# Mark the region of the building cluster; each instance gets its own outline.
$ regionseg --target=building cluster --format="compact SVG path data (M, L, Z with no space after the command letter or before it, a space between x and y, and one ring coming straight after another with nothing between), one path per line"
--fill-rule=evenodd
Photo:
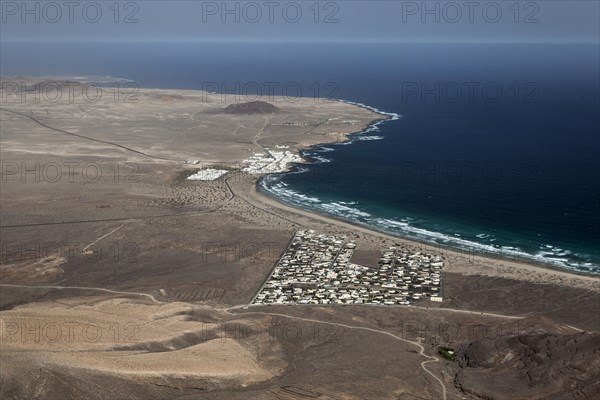
M350 262L357 244L345 237L319 234L312 230L297 232L287 250L274 268L270 276L254 299L252 304L331 304L408 305L422 299L442 302L441 283L443 262L440 256L418 252L411 253L405 250L393 247L383 252L377 266L369 267L354 264Z
M282 151L266 149L267 154L261 153L257 153L252 156L243 162L245 166L242 171L252 174L264 174L285 172L289 169L289 165L295 163L302 163L303 159L298 155L291 151L285 150Z
M210 168L206 168L198 171L187 178L187 180L202 181L212 181L217 179L224 175L229 171L223 170Z

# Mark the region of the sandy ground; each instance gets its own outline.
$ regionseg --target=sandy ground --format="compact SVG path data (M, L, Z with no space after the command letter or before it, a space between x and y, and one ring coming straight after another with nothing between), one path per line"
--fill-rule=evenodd
M97 103L1 103L2 174L1 211L2 257L0 264L0 393L7 398L75 398L338 399L407 399L476 398L468 388L455 386L455 377L465 369L438 357L436 347L449 345L458 348L476 340L499 340L517 332L527 335L590 335L600 331L599 278L572 274L522 262L462 253L385 235L338 220L288 207L256 191L257 176L239 172L240 165L248 156L283 143L295 152L308 145L343 140L346 134L360 130L378 116L367 110L346 104L306 99L292 103L279 98L272 101L282 112L274 114L226 115L221 110L231 104L198 91L140 90L138 102L122 104L106 98ZM413 307L246 307L299 227L353 236L359 246L354 261L374 266L381 249L393 245L438 252L445 257L444 303L422 302ZM189 181L185 178L208 165L229 171L214 181ZM58 163L64 175L54 180L50 169ZM497 388L500 399L511 388ZM483 325L488 336L473 333ZM501 373L508 373L520 370L510 365ZM531 398L536 398L537 387L531 387ZM199 160L200 164L184 164L188 160ZM454 329L452 336L441 325Z
M341 102L321 99L273 97L271 102L281 111L273 114L229 114L223 111L229 106L245 99L197 91L138 89L133 97L120 96L110 87L100 91L102 95L98 101L91 102L77 90L70 99L64 87L64 94L56 102L44 101L44 89L39 89L41 101L35 103L36 97L20 97L5 90L1 95L3 134L3 146L11 152L43 155L70 156L81 158L101 154L105 158L126 158L130 162L182 162L188 160L198 160L204 163L215 163L236 165L256 153L264 153L265 149L285 144L293 149L303 148L313 144L343 141L346 134L359 131L370 121L383 118L379 114Z
M600 280L594 276L580 275L540 265L517 261L506 258L496 258L478 255L464 251L458 251L400 238L373 231L363 227L328 217L289 207L259 192L249 192L249 196L258 202L294 214L302 215L308 218L321 221L330 226L339 226L341 231L351 230L363 234L366 243L376 243L376 248L381 248L381 243L400 243L418 249L435 251L445 256L445 271L458 273L466 275L482 275L529 281L538 283L561 284L595 290L600 289Z
M58 303L35 303L2 313L2 333L3 353L21 352L26 354L36 361L105 372L115 372L147 376L176 375L220 379L232 379L255 382L268 380L274 375L257 364L255 355L235 340L228 340L216 323L186 320L184 316L193 308L188 304L178 303L166 303L158 305L135 304L123 299L107 300L93 299L71 299Z

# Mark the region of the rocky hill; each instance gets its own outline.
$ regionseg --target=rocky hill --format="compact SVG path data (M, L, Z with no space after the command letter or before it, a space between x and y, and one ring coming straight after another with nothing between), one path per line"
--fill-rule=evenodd
M457 358L460 368L455 377L455 385L463 391L481 399L552 399L556 400L567 399L591 399L596 397L592 393L600 393L600 334L583 333L568 335L544 334L523 334L500 338L496 340L480 340L469 344L458 351Z

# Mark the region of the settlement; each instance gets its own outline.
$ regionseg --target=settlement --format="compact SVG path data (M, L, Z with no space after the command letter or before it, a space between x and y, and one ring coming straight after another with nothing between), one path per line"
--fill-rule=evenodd
M350 263L357 244L343 236L334 236L319 234L312 230L297 232L287 250L275 266L270 276L254 299L252 304L330 304L409 305L414 302L424 299L442 302L441 287L443 261L441 257L420 252L412 253L393 247L383 252L376 267L368 267Z

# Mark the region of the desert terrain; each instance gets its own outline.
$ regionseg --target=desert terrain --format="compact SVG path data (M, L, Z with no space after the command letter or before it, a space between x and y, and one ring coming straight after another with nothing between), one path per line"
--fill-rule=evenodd
M0 266L0 393L2 398L261 399L592 399L600 389L600 289L598 277L573 274L515 260L495 258L444 249L391 236L283 205L256 190L261 175L247 170L252 156L286 153L281 160L298 160L300 150L313 145L343 141L384 116L354 105L322 99L275 97L262 102L196 91L145 89L119 92L103 87L101 98L92 101L75 88L73 97L64 95L72 82L3 77L0 110L1 159L0 228L2 251ZM444 258L443 302L422 301L410 306L249 305L298 229L310 229L328 234L346 235L356 241L355 263L375 268L381 251L391 246L438 253ZM215 180L187 180L190 175L207 168L225 172ZM51 82L64 93L56 102L39 92ZM24 97L22 82L29 91Z

